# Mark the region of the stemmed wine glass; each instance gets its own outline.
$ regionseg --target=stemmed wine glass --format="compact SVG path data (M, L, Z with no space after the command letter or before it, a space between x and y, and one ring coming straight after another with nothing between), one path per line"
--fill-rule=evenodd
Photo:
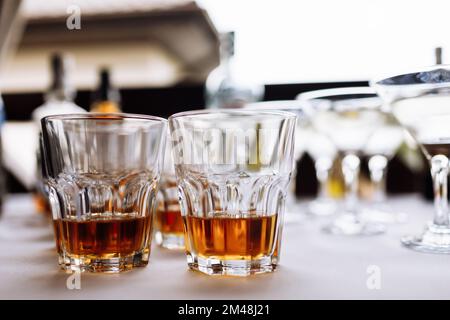
M434 201L435 209L433 221L428 222L423 233L419 235L402 237L401 242L405 247L422 252L450 254L450 227L447 194L447 182L449 169L450 141L450 66L438 65L427 68L374 81L373 85L384 101L384 105L409 132L417 141L426 157L430 162L435 197Z
M357 87L355 88L341 88L312 91L300 94L298 98L302 103L306 113L310 117L312 125L317 131L326 135L344 155L342 162L342 169L344 177L346 190L343 208L339 210L337 218L324 228L325 232L344 235L372 235L379 234L385 231L384 225L364 220L361 216L358 193L358 178L360 166L360 156L373 133L383 124L383 115L380 111L381 102L373 89L366 87Z
M386 202L386 179L388 163L394 156L405 138L405 131L398 123L394 117L389 113L383 112L385 119L384 123L375 131L369 140L364 150L364 154L368 157L368 166L370 179L374 188L369 204L363 211L364 218L385 223L400 223L406 221L406 214L401 212L394 212Z
M331 197L329 193L329 187L328 185L330 172L337 154L337 149L333 142L324 134L315 130L313 126L309 124L309 138L306 145L306 151L311 156L314 161L314 165L315 167L317 180L319 184L318 196L308 204L308 212L313 215L318 216L326 216L334 214L336 211L336 200Z

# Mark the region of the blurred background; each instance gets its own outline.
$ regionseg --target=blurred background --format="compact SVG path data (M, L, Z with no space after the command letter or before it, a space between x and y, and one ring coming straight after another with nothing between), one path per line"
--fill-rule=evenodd
M450 39L446 34L450 27L450 21L447 16L448 2L442 0L418 1L318 0L312 1L264 0L228 1L208 0L195 1L181 0L72 0L22 1L0 0L0 91L3 98L6 121L2 128L3 154L7 191L24 192L34 189L35 155L36 141L31 122L33 112L45 103L57 76L64 70L64 84L73 91L74 103L87 111L100 108L98 102L108 101L123 112L149 114L166 117L177 112L201 108L216 103L220 79L226 69L230 78L225 92L240 92L243 100L289 100L306 91L325 88L356 86L367 86L370 79L377 75L450 61ZM405 143L389 163L387 191L392 194L417 192L431 199L431 184L426 161L414 145ZM313 160L306 152L300 160L296 190L298 196L312 197L318 189ZM363 179L367 169L363 164L361 193L370 193L370 184ZM62 68L54 53L64 54L71 61ZM338 197L342 192L335 188L333 193ZM333 175L339 179L338 171Z

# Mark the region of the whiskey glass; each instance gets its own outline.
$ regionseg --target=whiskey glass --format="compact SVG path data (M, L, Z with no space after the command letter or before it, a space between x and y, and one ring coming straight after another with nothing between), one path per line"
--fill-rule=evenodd
M74 114L49 116L42 119L43 151L50 205L57 235L62 268L72 271L103 272L115 273L146 265L149 259L152 230L152 218L155 208L167 127L167 120L151 116L120 114Z
M299 94L298 99L302 102L306 112L310 116L313 127L319 132L326 135L335 145L339 152L343 153L342 168L345 185L345 197L343 207L337 210L338 215L329 225L325 226L323 230L328 233L342 235L376 235L384 232L386 228L382 224L365 220L362 216L358 192L360 164L360 159L365 147L373 133L383 124L384 119L381 110L381 102L374 90L367 87L357 87L353 88L344 88L317 90Z
M181 210L178 198L178 190L176 181L174 165L172 157L172 152L170 143L166 143L165 155L158 196L158 202L154 220L155 238L157 244L164 248L172 250L182 250L185 248L184 243L184 226L181 214ZM170 136L166 139L170 142Z
M286 194L293 167L294 138L296 115L288 112L238 109L233 110L217 109L178 113L169 118L169 122L181 209L185 225L187 262L190 268L210 275L223 275L244 276L255 274L272 272L276 269L279 259Z
M450 254L450 229L448 203L448 188L447 184L449 167L450 147L450 66L445 65L434 66L372 81L373 85L385 102L384 107L392 113L402 126L404 126L421 147L422 151L430 163L434 192L434 204L435 208L433 220L427 223L423 232L418 235L406 236L401 239L402 244L406 247L413 250L430 253Z

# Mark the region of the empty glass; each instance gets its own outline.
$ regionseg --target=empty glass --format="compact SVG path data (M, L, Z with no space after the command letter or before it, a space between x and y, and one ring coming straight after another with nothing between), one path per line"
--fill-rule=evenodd
M384 223L400 223L406 221L406 214L401 212L394 212L386 201L386 179L388 162L392 159L405 138L405 131L390 113L384 112L385 117L385 121L374 133L369 140L364 150L364 154L368 157L368 166L371 182L374 189L370 200L363 213L365 218Z
M450 143L450 66L439 65L405 74L397 75L373 82L374 86L385 101L385 106L410 133L417 141L426 157L430 162L434 188L435 202L435 211L433 220L427 224L423 233L416 236L407 236L402 239L402 244L411 249L424 252L450 254L450 227L447 194L447 183L449 167Z
M361 216L358 193L358 178L360 166L360 156L373 133L383 124L383 116L380 110L380 101L373 89L362 87L356 88L344 88L320 90L303 93L298 96L311 120L313 127L319 132L326 135L345 156L342 161L342 169L346 187L344 207L339 210L339 216L329 225L324 228L326 232L335 234L350 235L372 235L382 233L385 229L382 224L365 221Z
M286 194L293 166L295 114L280 111L222 110L218 109L213 111L195 111L176 114L169 118L173 151L181 208L186 230L186 251L189 268L211 275L230 275L243 276L274 271L279 261L282 228Z
M49 116L42 120L44 162L46 166L46 177L52 214L60 248L60 262L64 263L62 267L69 270L99 272L117 272L148 264L150 251L152 218L155 208L166 133L166 120L151 116L119 114L74 114Z

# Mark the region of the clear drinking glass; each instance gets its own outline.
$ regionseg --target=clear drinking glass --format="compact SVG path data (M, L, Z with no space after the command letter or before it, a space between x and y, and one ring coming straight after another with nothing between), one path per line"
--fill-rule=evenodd
M336 201L330 196L328 183L330 172L337 154L337 149L333 142L325 135L318 132L311 125L307 143L307 151L314 161L314 165L315 167L317 180L319 184L319 188L317 197L309 203L308 208L309 213L318 216L328 216L334 214L337 208Z
M360 167L360 158L365 146L376 129L380 127L383 122L383 116L380 110L381 102L372 88L358 87L356 88L343 88L312 91L300 94L297 98L302 102L314 128L319 132L325 134L334 143L338 150L345 155L342 162L342 169L346 188L344 205L336 219L329 225L324 228L326 232L335 234L350 235L372 235L382 233L385 229L383 225L366 221L361 217L358 192L358 179Z
M184 227L180 205L178 199L178 189L176 181L175 170L172 155L172 148L169 142L166 145L163 168L158 196L158 203L154 222L155 232L155 239L158 245L164 248L169 249L180 250L185 248L184 243ZM170 135L168 135L168 141L170 141Z
M426 157L430 162L434 188L434 196L435 211L433 220L427 224L423 233L416 236L407 236L401 239L403 246L411 249L424 252L450 254L450 230L447 191L447 183L449 167L450 147L450 65L439 65L404 74L397 75L373 82L374 86L385 101L385 106L417 141Z
M189 268L211 275L230 275L243 276L274 271L278 263L286 195L293 166L294 137L296 114L278 111L228 110L207 110L178 113L169 118L173 151L181 208L186 230L186 251Z
M42 120L44 162L46 167L46 179L53 218L60 248L60 262L66 270L97 272L118 272L147 264L150 252L152 218L155 208L167 127L167 121L161 118L139 115L115 114L75 114L48 116Z
M369 140L364 150L364 154L368 157L368 166L371 182L374 188L371 198L363 213L364 217L370 220L377 221L384 223L400 223L405 222L407 217L405 213L401 212L394 212L387 202L386 189L386 179L388 163L394 156L400 146L405 139L405 130L400 126L395 118L390 113L384 112L385 117L385 121L374 133Z

